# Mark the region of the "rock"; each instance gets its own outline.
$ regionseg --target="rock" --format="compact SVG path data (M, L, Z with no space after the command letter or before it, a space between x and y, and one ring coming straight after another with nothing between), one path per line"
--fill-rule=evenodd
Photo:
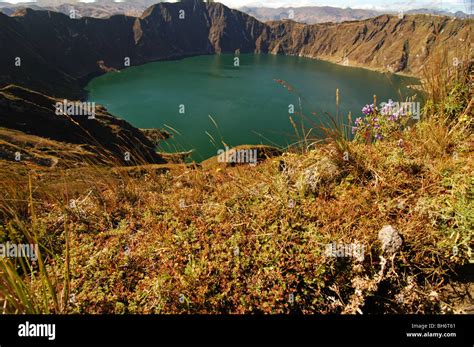
M279 149L273 146L261 145L241 145L231 148L220 149L217 155L206 160L201 163L203 168L212 168L217 166L222 168L233 167L240 165L249 166L253 166L268 159L281 156L284 153Z
M386 225L379 231L378 238L382 245L382 249L384 253L391 254L395 253L402 247L403 241L398 231L390 225Z
M318 162L314 164L304 171L303 178L303 184L305 188L309 188L311 191L316 192L321 185L326 184L338 179L340 177L341 171L339 167L333 161L326 157L322 157Z

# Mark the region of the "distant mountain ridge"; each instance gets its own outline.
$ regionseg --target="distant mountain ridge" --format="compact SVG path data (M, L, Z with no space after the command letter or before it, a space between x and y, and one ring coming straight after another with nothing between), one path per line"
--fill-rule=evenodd
M390 10L374 10L368 9L346 8L327 6L280 7L279 8L243 6L237 9L254 17L263 22L277 20L293 19L293 20L301 23L310 24L329 22L337 22L360 20L376 17L385 14L397 15L400 11ZM37 10L48 10L63 13L69 15L71 8L75 10L79 16L83 17L106 18L114 15L121 14L137 17L140 17L147 8L157 3L167 1L151 0L138 0L117 2L112 0L97 0L91 3L86 3L73 0L38 0L35 2L30 2L14 4L6 2L0 2L0 12L10 15L14 13L17 9L25 7ZM448 11L425 8L406 10L403 14L426 14L442 16L449 16L459 18L469 18L468 14L461 11L453 13ZM290 11L294 12L290 16Z
M426 14L442 16L449 16L459 18L469 18L468 14L460 11L453 13L446 11L430 9L413 9L402 12L391 10L382 11L378 10L362 9L343 8L327 6L305 6L303 7L282 7L278 8L260 7L241 7L239 10L253 16L259 20L264 22L269 21L291 19L297 22L308 24L324 23L329 22L333 22L337 23L347 21L361 20L375 17L386 14L394 15L403 14Z
M265 22L270 21L291 19L297 22L308 24L312 24L328 22L338 22L360 20L375 17L382 14L381 12L373 10L355 9L348 9L326 6L309 6L305 7L272 8L264 7L243 7L238 9L253 16L259 20Z
M0 2L0 11L8 15L12 15L17 10L23 8L30 8L36 10L48 10L62 13L69 15L72 8L76 12L78 17L106 18L114 15L121 14L138 17L150 6L159 2L156 0L138 0L118 2L111 0L101 0L91 3L86 3L72 0L66 1L57 1L39 0L36 2L32 2L13 4L3 2Z

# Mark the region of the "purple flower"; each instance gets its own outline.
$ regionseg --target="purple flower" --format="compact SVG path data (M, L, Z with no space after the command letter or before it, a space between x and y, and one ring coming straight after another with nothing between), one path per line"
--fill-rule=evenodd
M358 128L359 127L352 127L352 134L355 134L357 132Z
M376 123L374 126L375 129L380 129L380 124Z
M373 113L374 111L374 105L372 104L370 105L365 105L362 110L363 114L365 115L369 115Z
M376 141L377 140L381 140L383 138L382 135L377 133L375 136Z
M364 125L363 124L364 122L362 118L360 117L358 117L355 121L355 125L358 126Z

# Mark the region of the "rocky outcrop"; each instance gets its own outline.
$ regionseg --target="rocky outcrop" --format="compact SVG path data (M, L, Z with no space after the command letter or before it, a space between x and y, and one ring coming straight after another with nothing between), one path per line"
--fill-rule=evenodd
M98 160L112 164L163 163L166 161L154 151L154 144L139 130L135 128L125 121L117 118L108 113L106 109L97 105L92 119L86 115L57 114L55 105L63 100L55 99L21 87L11 85L0 89L0 123L2 127L19 131L25 134L43 137L54 141L72 144L80 144L90 151L99 154Z
M395 16L385 15L361 21L347 22L337 24L329 23L310 25L304 25L290 21L269 23L271 36L263 40L270 43L268 49L270 53L295 55L322 59L351 66L357 66L393 72L398 72L414 75L420 75L426 62L437 52L449 51L451 57L462 54L462 50L466 48L472 37L472 20L458 20L450 18L419 15L399 17Z

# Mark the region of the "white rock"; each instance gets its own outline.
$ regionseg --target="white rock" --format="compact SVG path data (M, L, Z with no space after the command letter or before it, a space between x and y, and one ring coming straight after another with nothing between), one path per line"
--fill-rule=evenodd
M382 249L384 253L391 254L395 253L402 247L403 241L398 231L390 225L386 225L379 231L378 238L382 245Z

